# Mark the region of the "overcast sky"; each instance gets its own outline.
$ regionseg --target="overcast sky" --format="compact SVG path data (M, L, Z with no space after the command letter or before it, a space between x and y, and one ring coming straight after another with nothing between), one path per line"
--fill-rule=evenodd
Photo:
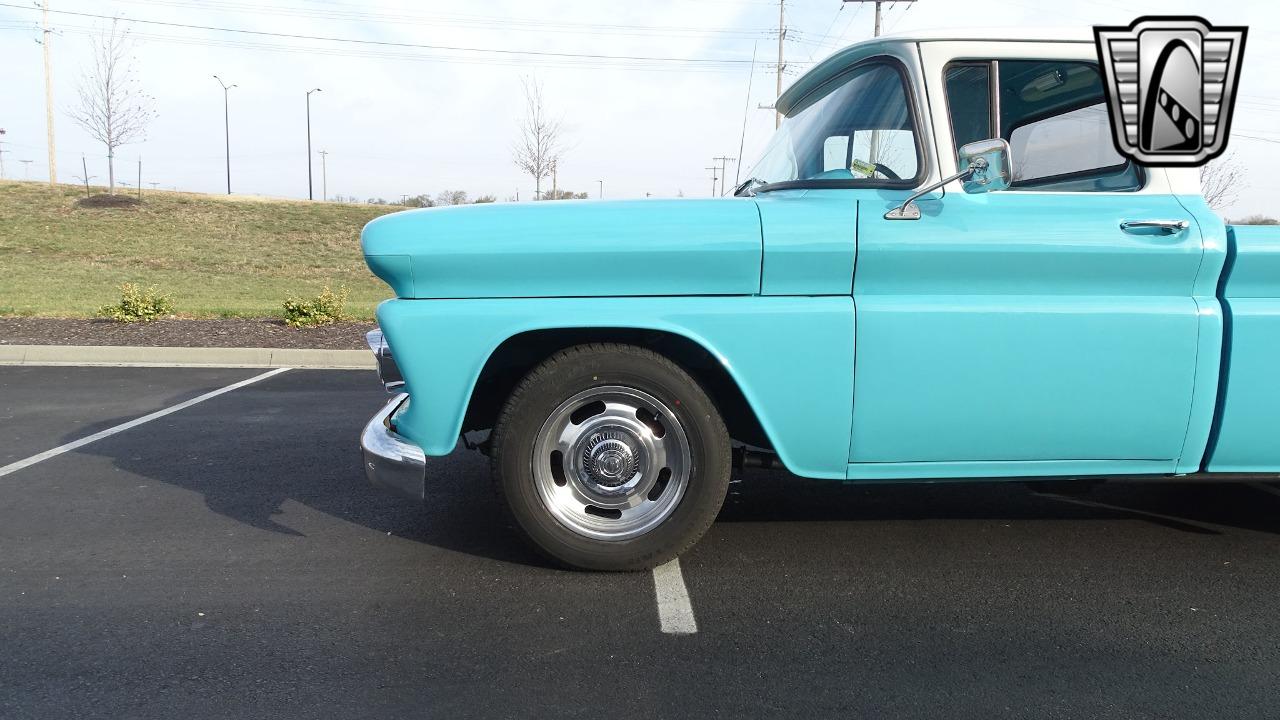
M231 182L235 193L306 198L305 90L312 88L312 150L327 150L328 194L389 198L452 189L528 200L534 184L513 165L510 154L522 112L521 76L534 75L543 83L549 107L563 116L571 148L561 164L559 187L597 194L603 178L605 197L710 194L712 157L738 155L746 121L744 154L750 165L774 128L772 113L754 108L774 98L778 6L767 0L486 0L372 0L366 3L311 0L51 0L51 9L134 20L391 43L373 45L136 23L136 70L158 113L144 141L119 150L117 173L131 183L141 156L145 183L203 192L224 192L223 93L213 73L239 86L230 91ZM886 4L886 32L970 26L1079 26L1127 23L1142 14L1200 14L1213 23L1251 25L1229 151L1245 165L1247 185L1227 215L1280 214L1275 199L1280 158L1280 47L1266 40L1280 28L1280 6L1272 0L1201 1L1083 0L921 0ZM46 178L44 91L38 14L30 0L0 0L0 37L0 112L6 177ZM109 21L55 12L51 18L59 180L73 182L85 154L95 183L106 181L105 152L66 116L87 58L88 33ZM831 0L788 0L786 57L795 74L843 46L872 36L872 7ZM398 46L393 43L509 51L487 52ZM315 156L315 193L322 193L319 155Z

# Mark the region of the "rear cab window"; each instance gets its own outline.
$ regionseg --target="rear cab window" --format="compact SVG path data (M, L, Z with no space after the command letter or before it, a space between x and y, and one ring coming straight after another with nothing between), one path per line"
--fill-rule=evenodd
M1139 166L1115 151L1101 78L1094 63L1071 61L1013 60L979 60L952 63L944 70L948 106L956 147L981 139L1000 137L1009 142L1015 171L1009 190L1080 191L1133 191L1141 188L1143 181Z

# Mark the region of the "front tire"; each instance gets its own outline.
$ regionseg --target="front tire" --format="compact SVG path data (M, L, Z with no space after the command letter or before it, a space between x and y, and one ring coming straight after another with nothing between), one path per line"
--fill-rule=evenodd
M511 394L494 428L492 466L495 484L521 531L542 553L570 567L595 570L642 570L662 564L690 548L711 525L725 498L731 469L730 441L721 416L701 386L675 363L651 351L630 345L590 344L559 351L528 374Z

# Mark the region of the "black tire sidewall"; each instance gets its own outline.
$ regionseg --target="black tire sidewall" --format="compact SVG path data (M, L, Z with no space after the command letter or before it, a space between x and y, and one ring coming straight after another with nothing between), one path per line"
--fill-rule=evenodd
M519 528L544 554L573 567L602 570L644 570L678 555L696 542L712 523L725 498L730 472L729 440L722 419L709 397L692 377L666 358L644 349L628 346L582 346L561 352L531 372L512 395L495 430L494 457L495 479ZM691 452L690 480L677 507L659 526L638 537L620 541L603 541L585 537L564 526L549 513L535 485L532 473L533 449L537 434L554 409L574 395L587 389L604 386L626 386L653 395L672 411L685 432Z

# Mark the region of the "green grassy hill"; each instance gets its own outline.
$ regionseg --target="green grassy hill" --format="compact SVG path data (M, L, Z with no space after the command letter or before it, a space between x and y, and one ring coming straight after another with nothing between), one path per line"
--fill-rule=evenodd
M118 299L122 281L158 286L174 298L178 315L197 317L225 316L262 317L279 315L285 297L317 295L325 285L350 288L347 310L357 318L370 318L377 302L391 295L390 289L366 270L359 248L359 232L365 223L398 207L295 201L144 190L142 206L122 209L82 209L75 202L85 194L82 186L0 181L0 314L75 317L91 316L98 307Z

